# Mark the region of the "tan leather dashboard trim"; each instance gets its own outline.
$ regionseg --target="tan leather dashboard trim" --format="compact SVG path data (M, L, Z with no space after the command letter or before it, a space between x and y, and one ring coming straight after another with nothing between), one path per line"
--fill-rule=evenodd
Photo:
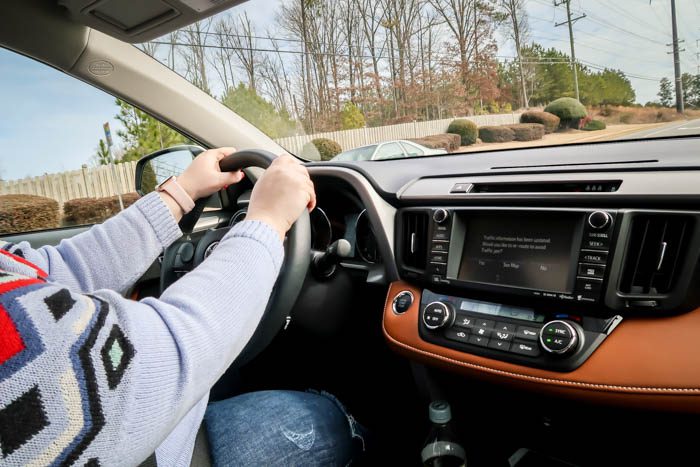
M384 307L383 328L386 339L393 348L403 355L468 375L517 385L526 388L596 401L647 407L700 412L700 309L675 317L625 319L580 368L568 373L554 372L500 361L470 354L432 344L421 339L418 332L419 305L422 290L399 280L390 285ZM409 310L401 315L394 314L391 306L394 296L404 290L412 291L415 299Z

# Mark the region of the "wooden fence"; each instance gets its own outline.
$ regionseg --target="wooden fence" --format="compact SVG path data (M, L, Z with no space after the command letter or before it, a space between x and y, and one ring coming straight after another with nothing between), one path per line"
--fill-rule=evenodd
M91 168L85 166L79 170L8 181L0 181L0 194L28 194L44 196L57 200L61 206L66 201L77 198L94 197L106 197L135 191L134 181L136 162L129 162L113 165L108 165ZM445 132L454 118L422 122L415 122L371 128L366 128L287 137L274 140L291 153L299 154L306 143L316 138L328 138L338 142L344 150L389 140L416 138ZM463 117L475 122L478 126L511 124L519 122L520 113L511 113Z
M295 136L276 139L275 141L291 153L299 154L306 143L316 138L327 138L335 141L345 150L390 140L418 138L430 135L445 133L449 125L455 118L453 118L422 122L415 122L370 128L365 128ZM489 125L501 125L519 123L520 113L512 113L510 114L498 114L464 117L480 126Z
M85 166L78 170L8 181L0 181L0 195L9 194L27 194L43 196L57 200L60 205L71 199L90 197L94 198L111 196L135 191L135 172L136 162L128 162L112 165L107 165L91 168Z

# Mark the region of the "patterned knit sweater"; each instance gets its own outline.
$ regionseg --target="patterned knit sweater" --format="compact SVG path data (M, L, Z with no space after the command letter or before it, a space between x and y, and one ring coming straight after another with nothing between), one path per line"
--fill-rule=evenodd
M172 215L158 195L150 194L110 220L57 246L32 249L28 243L0 245L0 465L137 465L156 450L159 465L189 465L194 439L206 406L209 389L241 351L253 333L263 313L283 259L283 248L278 236L267 224L247 220L234 227L205 262L165 291L159 299L127 300L122 295L145 271L162 250L182 235Z

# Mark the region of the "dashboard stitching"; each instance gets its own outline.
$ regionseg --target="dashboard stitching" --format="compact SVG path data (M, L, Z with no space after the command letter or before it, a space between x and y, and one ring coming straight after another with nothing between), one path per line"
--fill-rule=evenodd
M417 348L396 339L388 333L385 324L385 320L383 316L382 323L383 331L387 339L404 348L415 352L454 364L470 368L504 376L512 377L517 379L526 380L554 385L561 385L585 388L589 389L610 390L617 392L632 391L652 393L692 394L700 394L700 388L674 388L652 387L624 386L590 383L539 377L497 369L482 365L462 361ZM388 293L385 302L384 310L386 310L389 302L390 293Z

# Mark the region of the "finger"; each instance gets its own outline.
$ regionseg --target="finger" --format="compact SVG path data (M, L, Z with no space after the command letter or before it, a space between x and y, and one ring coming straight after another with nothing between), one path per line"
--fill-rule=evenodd
M233 184L239 183L244 177L243 171L239 170L240 171L221 173L221 185L226 186Z
M309 212L313 211L315 209L317 202L315 191L312 190L310 193L310 199L307 205L307 208Z
M216 157L217 161L221 161L223 158L236 152L236 148L232 147L223 147L215 150Z

